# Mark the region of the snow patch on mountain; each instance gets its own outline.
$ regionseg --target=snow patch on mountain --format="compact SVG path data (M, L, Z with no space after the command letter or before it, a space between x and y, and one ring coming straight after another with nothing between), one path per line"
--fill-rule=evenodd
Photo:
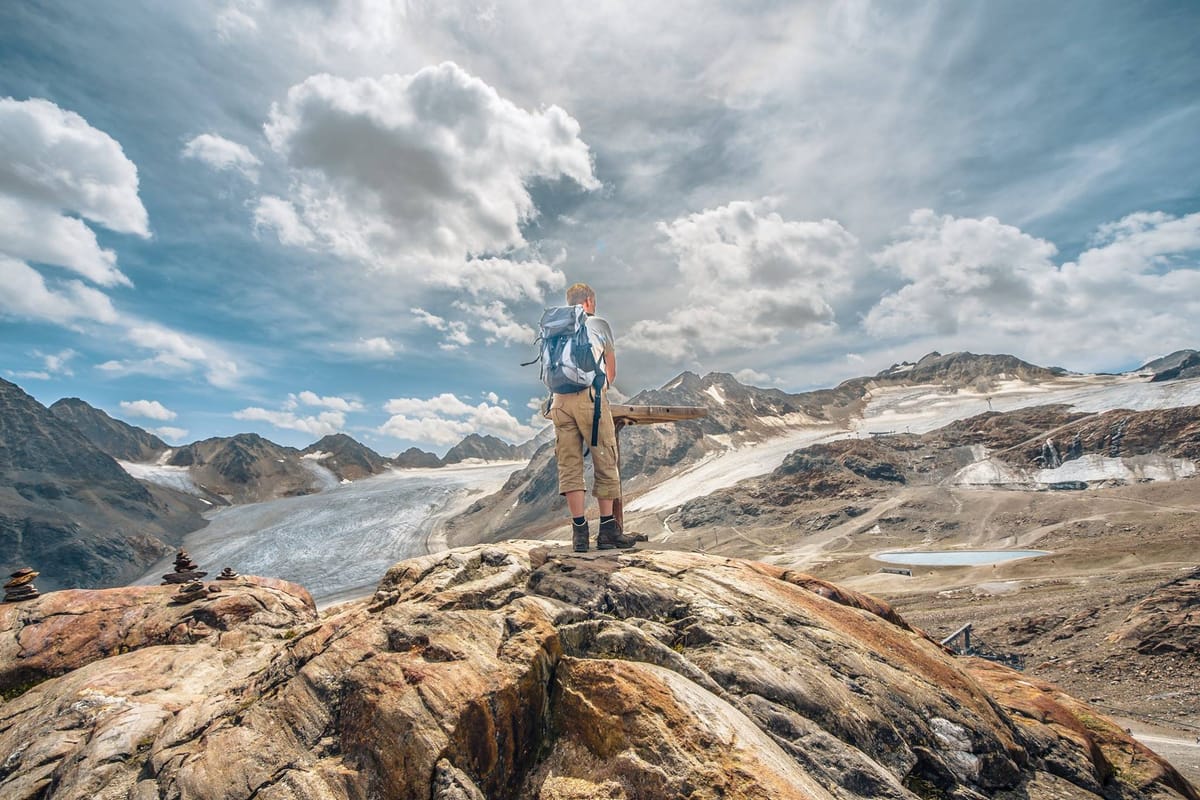
M129 474L136 479L200 497L204 497L204 492L194 483L188 467L171 466L158 464L140 463L118 460L118 464Z

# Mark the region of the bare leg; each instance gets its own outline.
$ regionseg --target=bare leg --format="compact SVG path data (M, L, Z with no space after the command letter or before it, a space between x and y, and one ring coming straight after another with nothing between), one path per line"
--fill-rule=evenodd
M613 516L613 509L614 499L598 498L599 509L601 516Z
M574 490L565 493L567 501L569 512L572 517L581 517L585 515L585 492L582 490ZM601 507L603 510L603 503Z

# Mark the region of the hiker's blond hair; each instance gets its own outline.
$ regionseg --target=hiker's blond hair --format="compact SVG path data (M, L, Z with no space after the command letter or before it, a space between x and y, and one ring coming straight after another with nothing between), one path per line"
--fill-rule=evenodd
M595 293L593 289L585 283L576 283L566 289L566 301L568 305L581 305L586 301L595 297Z

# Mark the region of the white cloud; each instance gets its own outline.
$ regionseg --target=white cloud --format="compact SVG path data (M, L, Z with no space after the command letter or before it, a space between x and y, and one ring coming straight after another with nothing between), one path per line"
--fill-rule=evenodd
M318 437L336 433L343 429L345 424L344 413L337 411L326 411L314 416L301 417L289 411L274 411L258 407L250 407L233 413L233 418L246 421L263 421L281 429L296 430Z
M37 98L23 101L0 97L0 193L40 208L78 213L84 218L118 232L149 237L148 217L138 195L137 169L113 138L90 126L79 114L61 109L52 102Z
M151 429L151 432L159 436L169 443L182 443L188 435L188 430L183 428L168 426Z
M138 171L114 139L89 125L82 117L41 98L21 101L0 97L0 315L59 325L82 331L96 323L116 329L116 336L135 346L153 353L149 358L107 361L99 367L115 374L181 372L202 368L211 384L229 386L239 370L235 361L216 347L152 322L146 322L119 312L108 294L81 281L59 277L54 268L66 269L101 287L132 287L130 280L117 267L115 253L100 247L95 234L85 220L116 232L150 237L147 214L138 195ZM48 266L40 271L30 263Z
M118 406L129 415L163 421L173 420L177 417L176 413L168 409L158 401L142 400L135 401L121 401Z
M900 274L909 283L897 292L887 296L869 312L864 322L867 331L877 336L903 336L924 333L952 334L964 326L994 325L998 327L1025 326L1038 300L1038 282L1054 272L1055 246L990 217L979 219L939 216L929 209L914 210L899 239L872 257L877 264Z
M415 398L401 398L388 400L383 407L388 414L418 415L425 416L431 415L448 416L469 416L476 408L461 400L455 395L451 393L444 393L434 397L425 399Z
M490 434L515 444L524 441L536 434L537 429L522 423L496 402L494 393L488 393L486 402L470 405L451 393L444 393L430 398L399 398L388 400L383 409L393 416L378 429L380 433L400 439L442 445L453 445L471 433Z
M237 361L218 345L204 339L160 326L156 323L122 318L118 323L126 328L121 335L125 341L139 348L152 351L152 355L146 358L116 359L98 364L96 368L120 376L139 374L161 377L165 375L184 375L200 371L209 383L219 388L232 388L241 376L241 369Z
M1024 357L1051 364L1068 354L1079 368L1099 368L1140 358L1142 353L1193 345L1200 336L1200 213L1182 217L1142 212L1100 227L1092 241L1096 245L1081 253L1076 262L1054 263L1055 246L992 218L975 219L940 216L923 209L914 213L899 239L876 254L875 261L906 279L904 287L883 297L865 317L864 326L872 335L900 340L933 336L950 346L992 351L1017 351Z
M361 338L348 349L355 353L370 358L377 358L384 359L394 357L399 350L399 345L385 337Z
M483 296L515 301L523 299L542 300L547 292L565 288L565 276L553 266L536 261L515 261L503 258L472 258L450 270L439 271L429 276L428 281L433 285L465 291L476 297Z
M80 219L64 216L58 212L27 200L20 200L0 194L0 252L17 259L62 267L76 273L101 286L132 285L128 278L116 267L116 257L113 251L101 248L93 231Z
M39 370L17 371L7 370L8 375L24 379L48 380L57 375L74 376L73 372L68 363L78 355L73 349L65 349L57 353L47 354L35 349L32 355L43 360L43 369Z
M301 392L296 396L300 402L308 406L328 408L337 411L346 412L359 411L363 409L363 405L360 401L350 400L335 396L324 397L307 390Z
M744 384L760 386L768 385L777 382L777 381L767 374L750 368L745 368L734 373L733 376L736 380Z
M485 334L485 343L490 345L502 341L506 346L510 343L532 344L535 334L532 328L519 323L514 319L506 306L497 300L482 307L475 307L457 300L453 305L459 310L472 315L475 323Z
M445 333L445 337L439 346L445 350L454 350L472 343L473 341L467 332L467 322L460 320L452 321L430 313L421 308L412 308L410 310L418 320L422 324Z
M776 344L784 335L827 335L836 327L832 302L846 293L864 263L856 238L835 221L788 221L772 210L776 201L769 199L756 202L739 201L657 225L660 232L667 237L667 248L677 261L682 303L660 318L636 322L620 345L646 351L673 362Z
M316 237L314 233L299 217L292 203L275 196L264 196L259 199L254 212L255 230L259 231L264 229L273 230L282 244L294 246L305 246L313 243Z
M204 133L197 136L187 142L181 152L184 157L200 160L218 171L229 170L236 170L253 182L258 181L258 171L261 161L245 146L215 134Z
M526 247L520 226L538 213L527 187L534 180L569 179L585 189L597 189L588 146L579 138L580 124L556 105L532 113L501 97L492 87L449 62L410 74L348 80L320 73L291 88L285 100L273 106L264 131L273 149L287 159L293 177L289 198L264 197L255 216L259 226L276 228L285 244L307 245L373 267L389 267L438 284L475 290L480 281L504 297L537 292L540 284L557 285L562 278L543 264L477 258Z
M0 313L22 318L68 325L82 321L94 321L104 323L117 323L119 316L107 295L76 280L57 281L49 285L40 273L25 263L0 254Z

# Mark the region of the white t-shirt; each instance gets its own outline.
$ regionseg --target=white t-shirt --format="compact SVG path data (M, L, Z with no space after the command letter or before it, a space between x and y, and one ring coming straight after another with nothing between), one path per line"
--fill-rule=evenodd
M602 362L602 357L615 352L615 337L608 321L603 318L590 314L586 322L595 357L598 364Z

